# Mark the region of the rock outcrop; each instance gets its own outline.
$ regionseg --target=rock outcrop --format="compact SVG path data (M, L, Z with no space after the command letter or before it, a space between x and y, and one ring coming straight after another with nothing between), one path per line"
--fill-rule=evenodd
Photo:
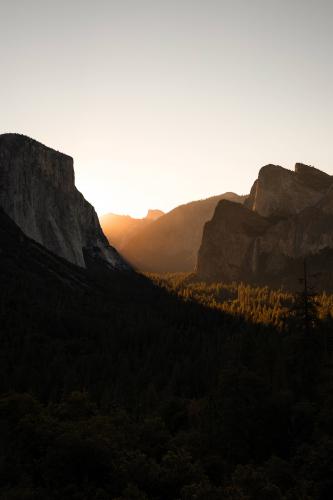
M322 197L326 192L332 183L332 177L325 173L315 168L299 163L295 164L295 171L288 170L280 166L274 165L267 165L261 168L258 177L251 190L249 198L246 200L245 205L252 210L263 216L279 218L298 213L306 207L315 205Z
M202 243L199 251L198 264L198 273L209 280L213 280L217 277L223 277L224 281L230 282L242 279L248 279L250 266L250 273L254 273L257 267L256 259L258 252L257 244L258 238L269 228L269 223L266 219L242 205L225 200L221 200L217 205L214 216L211 221L206 223L204 229Z
M296 164L295 173L278 166L271 165L263 167L247 201L244 206L222 201L218 204L212 220L205 225L202 242L198 256L197 273L200 278L211 281L218 280L227 282L240 281L278 286L283 285L296 288L304 258L311 262L311 272L317 273L316 286L333 289L333 178L321 171L301 164Z
M138 270L153 272L179 272L194 271L198 252L202 238L204 223L212 218L217 203L222 199L229 199L242 204L246 196L240 196L234 193L225 193L221 195L179 206L141 229L121 247L122 255Z
M57 255L81 267L86 267L86 258L102 261L111 269L129 270L129 266L109 244L101 229L97 215L92 205L88 203L80 192L75 188L74 178L73 159L23 135L13 134L2 134L0 138L0 205L8 216L13 220L26 235Z

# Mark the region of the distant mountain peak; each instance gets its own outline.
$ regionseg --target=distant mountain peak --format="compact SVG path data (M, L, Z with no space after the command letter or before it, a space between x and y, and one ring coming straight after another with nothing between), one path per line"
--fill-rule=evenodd
M111 213L106 214L100 217L100 222L104 232L110 244L114 246L121 251L126 242L131 238L140 230L158 220L165 213L157 209L149 209L146 216L142 218L135 218L128 215L119 215Z
M150 220L156 220L160 217L164 215L164 212L158 209L148 209L147 215L146 215L145 219Z

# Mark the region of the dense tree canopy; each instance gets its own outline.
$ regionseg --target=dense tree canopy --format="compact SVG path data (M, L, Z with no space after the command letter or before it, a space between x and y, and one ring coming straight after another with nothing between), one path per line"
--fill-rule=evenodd
M333 486L331 475L333 469L332 296L321 295L312 300L315 319L305 333L299 297L284 291L254 288L245 285L201 284L184 275L153 277L115 275L84 286L58 282L22 268L13 270L8 262L1 267L0 300L1 327L0 402L1 463L0 498L13 500L108 499L291 500L330 499Z

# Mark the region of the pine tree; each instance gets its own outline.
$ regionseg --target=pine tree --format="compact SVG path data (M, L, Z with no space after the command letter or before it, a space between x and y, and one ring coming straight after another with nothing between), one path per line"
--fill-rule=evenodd
M303 286L302 290L296 294L295 299L290 311L290 315L289 324L306 335L306 336L317 327L318 322L318 318L316 298L313 288L309 286L309 279L306 260L304 258L303 269L303 277L299 279Z

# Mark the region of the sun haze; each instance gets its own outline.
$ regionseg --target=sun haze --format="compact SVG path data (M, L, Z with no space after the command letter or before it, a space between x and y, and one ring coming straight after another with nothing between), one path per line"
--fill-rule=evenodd
M1 90L0 96L2 132L11 131L26 134L74 157L77 186L100 214L108 212L145 216L148 208L158 208L166 211L181 203L229 191L248 192L260 166L271 162L291 168L296 161L307 162L333 174L333 150L331 146L331 122L333 104L330 95L333 83L332 49L333 43L333 7L329 0L284 0L277 2L262 0L206 0L123 0L69 1L33 0L26 2L13 0L2 3L0 20Z

